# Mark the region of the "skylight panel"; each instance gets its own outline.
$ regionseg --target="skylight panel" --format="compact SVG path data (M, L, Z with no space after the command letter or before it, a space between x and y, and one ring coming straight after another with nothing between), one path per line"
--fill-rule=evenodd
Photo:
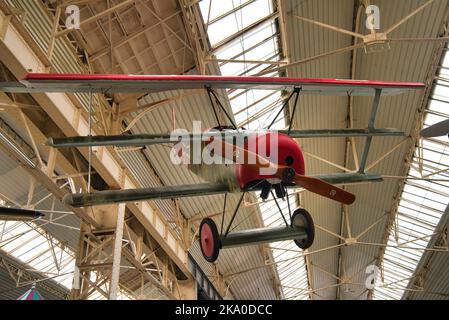
M272 11L271 0L258 0L251 3L238 10L228 10L232 13L227 14L224 11L223 17L208 26L208 33L211 44L213 46L241 30L262 19L270 15ZM231 1L234 8L242 4L242 1ZM202 11L204 16L207 12Z
M203 18L205 23L209 23L215 20L221 16L228 14L236 8L236 7L245 5L255 0L233 0L229 1L211 0L200 1L199 5L203 16Z
M252 30L237 38L215 52L217 58L224 59L244 59L244 55L248 52L253 50L257 50L260 45L268 41L272 41L276 43L274 39L275 39L276 33L274 30L274 25L272 21L267 21Z
M434 233L437 225L449 202L449 190L448 173L441 170L449 169L449 145L446 137L422 139L422 162L418 157L418 150L416 150L409 174L410 177L422 179L412 179L406 181L399 205L395 227L390 234L384 256L383 271L384 279L388 279L399 275L403 277L396 285L389 288L382 284L382 276L378 278L374 292L373 299L400 299L408 289L408 284L414 281L414 272L425 250L410 250L409 248L425 249ZM437 80L426 113L424 128L449 118L449 88L445 81ZM449 58L446 52L443 61L443 67L449 67ZM448 70L440 69L440 77L449 75ZM419 167L423 169L422 173L418 171ZM412 290L420 290L420 288L412 288ZM425 180L426 177L433 180Z
M49 241L44 234L45 230L40 230L38 226L30 223L7 221L0 221L0 249L27 265L30 269L35 270L46 275L56 282L69 290L72 288L73 276L73 271L75 267L75 253L66 247L62 248L56 241L53 245L57 262L56 263L52 253ZM105 299L101 294L96 291L88 299ZM129 296L120 290L119 299L124 300L130 300Z
M61 267L63 264L65 268L60 268L59 273L55 264L51 251L50 245L46 237L39 232L33 229L34 225L21 222L17 223L6 221L0 224L0 230L5 227L0 244L0 248L9 254L30 266L32 268L41 272L56 275L63 275L60 279L56 278L52 279L69 289L71 288L71 276L65 276L64 274L68 272L72 273L75 261L73 253L69 254L68 249L63 249L55 244L54 246L57 257L61 257L61 249L62 251Z

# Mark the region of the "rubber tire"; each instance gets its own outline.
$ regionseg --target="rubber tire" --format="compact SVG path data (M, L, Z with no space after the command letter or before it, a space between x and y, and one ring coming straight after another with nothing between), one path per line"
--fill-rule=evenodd
M296 245L300 248L304 250L310 247L313 243L314 242L315 230L313 219L308 211L302 208L299 208L294 211L291 221L291 226L294 227L293 222L295 221L295 217L299 215L301 216L300 218L302 219L306 227L307 233L307 239L305 240L299 240L295 239L294 241Z
M212 219L208 218L204 218L206 219L203 219L199 227L199 240L201 251L205 260L211 263L216 261L218 257L221 246L220 238L217 227L215 223ZM210 228L212 232L213 242L214 248L213 252L211 256L207 256L204 252L202 245L201 236L202 229L204 224L207 224Z

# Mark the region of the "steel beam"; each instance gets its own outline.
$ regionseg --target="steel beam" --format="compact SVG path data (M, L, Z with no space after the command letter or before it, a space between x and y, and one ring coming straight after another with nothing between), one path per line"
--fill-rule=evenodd
M119 288L119 282L120 270L121 258L122 246L123 232L125 213L126 207L124 203L118 205L117 222L115 233L115 236L113 250L113 259L111 280L110 284L109 293L109 300L117 300L117 295Z
M25 151L14 143L15 139L12 135L12 131L3 124L0 127L0 147L24 168L30 175L32 177L53 194L57 199L62 200L62 199L66 193L55 181L48 176L44 168L39 168L30 160ZM95 227L99 227L99 224L87 211L79 209L73 208L72 211L83 220ZM33 133L37 139L42 139L42 134L37 128L33 127ZM61 156L60 165L65 169L70 167L67 162L63 161Z
M135 0L125 0L118 4L103 11L102 12L81 21L80 25L88 24L99 19L105 15L109 14L114 11L121 9L123 7L128 6L134 3ZM67 34L75 30L76 29L64 29L64 30L57 32L53 35L56 38Z
M114 43L114 48L118 48L132 40L135 39L151 30L159 25L159 23L156 24L147 26L145 26L139 27L135 30L123 38ZM95 52L88 58L92 62L101 58L110 53L110 47L108 44L106 47ZM180 14L180 11L178 11L161 20L164 22Z

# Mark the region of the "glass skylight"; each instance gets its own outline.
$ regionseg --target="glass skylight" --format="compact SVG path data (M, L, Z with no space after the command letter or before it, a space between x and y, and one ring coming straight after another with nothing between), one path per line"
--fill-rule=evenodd
M41 229L32 223L5 221L0 221L0 249L4 251L8 254L18 259L35 270L37 270L60 284L70 290L72 286L73 271L75 264L74 255L72 251L64 247L56 240L50 237Z
M388 240L381 274L377 280L373 296L374 299L401 299L407 290L423 290L417 286L407 289L408 283L416 281L414 272L431 238L434 234L437 225L449 202L449 142L447 136L425 139L422 140L422 158L421 160L418 148L415 152L411 168L408 175L411 178L406 181L399 206L396 220ZM435 80L434 85L434 90L425 115L424 128L449 118L449 57L446 52L438 78L448 80ZM423 178L428 178L433 180L419 180Z
M35 270L43 274L44 279L51 279L64 287L70 291L72 287L73 273L75 266L75 255L73 251L63 245L57 240L51 237L40 227L32 222L0 221L0 249L10 255L19 260L29 267L29 270ZM97 291L94 291L89 297L90 300L103 300L106 298ZM131 297L124 292L120 291L117 297L121 300L129 300ZM95 273L93 272L91 278L95 280ZM108 291L107 287L103 286L103 290Z

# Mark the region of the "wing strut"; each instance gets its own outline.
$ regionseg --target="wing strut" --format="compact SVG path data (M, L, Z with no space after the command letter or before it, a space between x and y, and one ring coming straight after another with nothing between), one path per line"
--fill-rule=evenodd
M276 121L279 116L284 110L293 96L294 95L296 95L295 99L294 108L295 111L301 88L296 86L289 96L275 117L267 128L269 130L273 125ZM290 124L288 132L289 133L290 131L293 117L294 111L291 117Z

